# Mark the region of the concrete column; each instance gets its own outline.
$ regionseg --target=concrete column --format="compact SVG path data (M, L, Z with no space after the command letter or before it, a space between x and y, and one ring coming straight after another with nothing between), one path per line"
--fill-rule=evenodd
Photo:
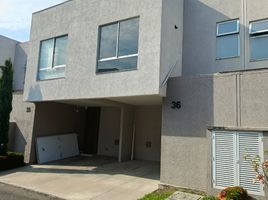
M120 135L119 154L119 162L127 161L131 160L131 150L133 134L134 113L134 108L130 106L124 106L122 107L121 108L120 130Z

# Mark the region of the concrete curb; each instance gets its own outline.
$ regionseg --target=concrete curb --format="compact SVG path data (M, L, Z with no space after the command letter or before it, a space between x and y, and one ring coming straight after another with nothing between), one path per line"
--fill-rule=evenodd
M199 195L193 194L182 192L178 192L180 191L176 192L173 195L166 199L167 200L200 200L204 197Z

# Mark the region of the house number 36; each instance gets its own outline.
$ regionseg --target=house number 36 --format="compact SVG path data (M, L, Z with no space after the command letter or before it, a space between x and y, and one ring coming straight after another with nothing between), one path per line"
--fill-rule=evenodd
M181 101L172 101L172 105L171 108L174 109L181 109L182 106Z

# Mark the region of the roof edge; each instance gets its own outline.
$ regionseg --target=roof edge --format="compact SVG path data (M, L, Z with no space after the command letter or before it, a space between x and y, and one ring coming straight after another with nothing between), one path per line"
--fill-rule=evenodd
M66 1L65 1L61 3L51 6L46 8L32 13L34 16L34 14L38 14L39 13L53 8L59 6L63 4L68 3L74 0L68 0Z
M0 37L2 37L6 39L11 40L18 43L22 43L22 42L17 40L4 35L1 35L0 33Z

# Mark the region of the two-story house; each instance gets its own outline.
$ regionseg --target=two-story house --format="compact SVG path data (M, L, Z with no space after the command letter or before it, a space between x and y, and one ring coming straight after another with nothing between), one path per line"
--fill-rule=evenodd
M265 199L265 192L262 184L251 182L256 177L249 162L243 159L246 154L259 155L264 159L264 151L268 146L267 134L268 128L268 77L267 71L268 61L268 3L264 0L142 0L70 0L62 4L37 12L33 14L30 40L28 44L27 69L24 90L24 101L34 103L34 117L31 134L27 147L28 162L37 162L35 140L39 137L70 133L77 133L79 149L82 153L117 157L119 162L133 159L160 161L161 184L195 189L213 193L227 186L240 185L260 199Z

